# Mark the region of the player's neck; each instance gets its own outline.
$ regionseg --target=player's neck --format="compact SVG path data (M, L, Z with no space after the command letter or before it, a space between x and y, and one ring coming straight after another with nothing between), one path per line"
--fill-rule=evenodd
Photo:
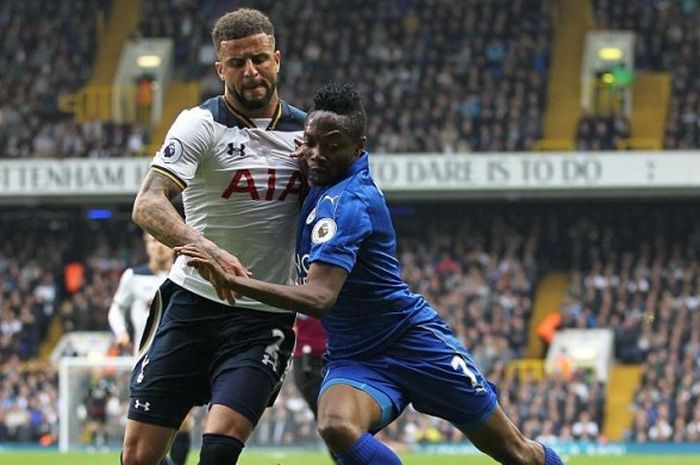
M224 98L227 104L238 113L250 118L273 118L274 115L279 105L280 100L276 90L270 101L265 107L254 110L250 110L243 107L234 96L227 92L224 94Z

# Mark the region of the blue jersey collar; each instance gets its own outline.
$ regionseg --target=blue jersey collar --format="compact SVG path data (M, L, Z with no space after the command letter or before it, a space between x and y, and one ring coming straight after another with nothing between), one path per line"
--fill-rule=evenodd
M363 150L358 159L354 161L348 170L344 178L348 178L357 174L363 171L369 171L368 152Z

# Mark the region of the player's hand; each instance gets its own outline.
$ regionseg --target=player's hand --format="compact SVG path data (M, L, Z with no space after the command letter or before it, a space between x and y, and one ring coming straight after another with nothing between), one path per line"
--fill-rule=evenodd
M291 154L289 155L293 158L303 158L305 154L305 147L304 140L300 138L294 138L293 142L295 147Z
M234 305L236 297L228 282L230 278L238 276L249 277L252 275L240 262L235 256L217 247L213 250L209 249L204 245L192 243L174 249L176 253L191 257L187 264L197 269L201 276L211 283L220 299L225 300Z
M295 150L289 155L293 158L297 159L299 163L300 170L304 175L308 175L308 165L306 153L306 146L303 140L299 138L294 139Z
M128 332L124 331L119 333L118 333L115 338L115 344L121 348L129 347L131 342L130 339Z

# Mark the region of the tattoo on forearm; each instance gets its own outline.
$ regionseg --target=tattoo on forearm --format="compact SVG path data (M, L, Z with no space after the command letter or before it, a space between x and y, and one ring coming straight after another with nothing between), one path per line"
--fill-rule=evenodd
M165 176L151 170L146 177L134 204L134 220L144 229L160 242L168 246L173 247L196 241L201 236L186 224L173 205L172 200L181 192L181 188L173 181Z

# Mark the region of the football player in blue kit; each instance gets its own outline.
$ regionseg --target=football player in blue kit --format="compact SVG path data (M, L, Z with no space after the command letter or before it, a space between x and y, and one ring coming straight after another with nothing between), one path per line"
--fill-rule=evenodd
M190 244L175 250L192 258L188 263L222 282L222 291L228 300L244 295L280 308L287 308L322 319L328 338L318 416L318 431L341 464L401 464L399 457L372 435L397 418L410 402L418 411L447 420L464 433L477 448L504 464L534 464L557 465L562 463L557 454L549 448L524 437L499 406L495 387L479 371L469 353L423 297L412 293L400 277L395 234L385 199L371 178L365 144L366 115L358 93L352 86L330 84L320 89L305 123L303 140L297 142L296 156L308 165L308 178L312 187L304 203L297 233L297 263L299 286L274 284L226 273L222 263L198 245Z

